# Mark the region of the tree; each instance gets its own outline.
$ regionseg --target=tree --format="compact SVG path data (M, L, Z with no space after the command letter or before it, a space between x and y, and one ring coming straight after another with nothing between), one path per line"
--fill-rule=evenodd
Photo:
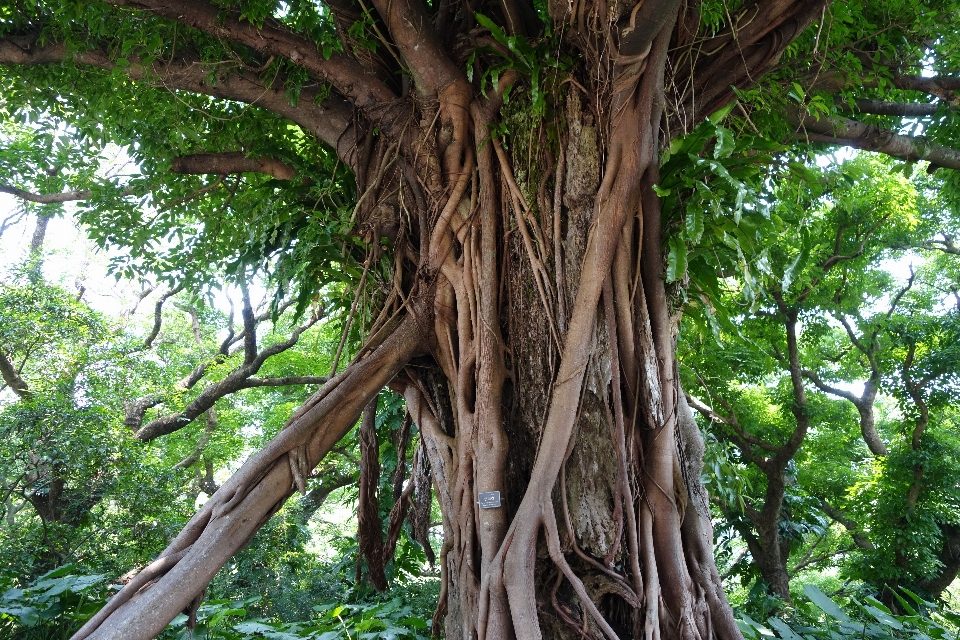
M661 151L677 148L675 172L740 180L717 159L729 158L731 137L716 136L684 148L706 115L718 120L770 70L817 85L825 58L887 50L892 37L904 45L864 74L919 72L936 20L911 21L913 6L827 10L826 2L689 2L473 3L410 0L309 3L112 0L6 6L0 50L8 111L23 120L40 113L61 119L78 139L125 144L144 173L126 180L95 180L78 205L95 239L130 251L117 272L162 271L174 279L198 281L214 261L238 277L254 270L269 274L281 295L295 288L300 311L331 281L347 282L356 291L346 322L365 338L355 358L292 416L284 429L215 493L170 545L77 634L77 638L152 638L180 611L195 612L207 582L296 488L304 492L310 472L386 385L400 391L419 430L443 517L443 586L436 619L452 637L739 637L713 562L710 513L698 484L702 444L679 387L674 344L690 250L699 241L698 200L682 189L662 208ZM951 166L948 154L932 155L873 136L857 137L859 145ZM818 131L800 109L794 129L832 143L843 142L852 128ZM722 229L726 210L743 208L743 187L700 215ZM740 147L732 163L755 173L755 150ZM740 211L729 225L733 244L749 241ZM499 491L499 507L478 509L479 495ZM375 573L385 554L370 552L365 559ZM865 40L853 38L857 29L878 23ZM667 219L690 230L695 239L674 232Z
M764 493L730 503L716 502L747 544L761 576L773 595L790 601L788 560L803 538L797 534L804 529L800 495L792 488L797 482L797 459L810 434L837 429L847 420L842 411L832 411L806 392L810 380L821 391L829 388L813 370L838 360L835 334L846 321L844 313L864 314L864 300L876 300L887 290L888 275L877 266L888 247L903 239L917 223L917 194L903 175L888 173L888 165L863 157L827 170L783 171L777 176L769 215L786 222L774 239L758 248L770 265L755 276L761 292L754 303L718 341L724 351L711 353L702 344L716 341L711 332L686 347L685 368L697 374L685 386L710 401L713 407L690 395L689 402L703 417L720 425L719 437L735 445L741 459L757 472ZM860 432L871 450L886 453L876 431L873 407L881 379L876 358L878 329L871 337L841 343L840 354L868 344L874 369L866 373L866 392L851 402L861 411ZM857 457L845 448L840 459L852 465ZM836 330L830 330L827 318L837 315ZM903 295L892 295L894 308ZM831 388L846 399L851 394Z
M156 302L140 314L128 307L114 317L93 311L82 299L86 290L69 291L44 281L37 268L40 256L28 249L28 260L0 278L0 351L5 361L0 401L0 502L0 565L23 583L56 566L79 563L89 571L120 574L160 551L195 505L199 492L212 494L217 488L213 472L243 456L242 430L257 422L268 435L281 427L271 423L271 409L296 406L327 377L300 375L308 358L315 358L314 330L300 338L318 318L312 313L305 325L291 321L287 312L271 324L269 315L245 309L254 331L234 327L233 318L218 312L196 297L148 286L134 296L135 303ZM142 422L166 424L172 415L182 425L179 434L144 452ZM315 489L309 501L314 512L327 496ZM247 358L244 335L254 335L255 357ZM196 417L191 406L218 401ZM338 455L331 455L324 462L339 471ZM120 531L129 528L133 542L125 541Z

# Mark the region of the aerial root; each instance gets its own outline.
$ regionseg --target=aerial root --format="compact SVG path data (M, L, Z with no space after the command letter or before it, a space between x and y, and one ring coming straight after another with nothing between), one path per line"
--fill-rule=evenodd
M560 542L555 513L553 509L552 502L548 501L543 506L543 521L549 555L570 583L585 609L591 616L607 637L611 640L620 640L617 635L598 609L587 593L583 583L570 566L563 554Z
M159 578L171 570L192 548L192 544L177 552L158 558L132 578L98 613L85 623L81 629L77 631L71 640L83 640L99 627L114 611L144 590L149 588Z
M449 578L449 569L447 563L447 557L452 545L450 540L445 540L439 554L439 559L441 575L441 586L436 607L431 622L431 631L434 638L439 638L442 630L442 620L446 615L448 608Z
M302 495L306 495L306 479L310 474L305 444L301 444L287 454L293 481L294 488Z

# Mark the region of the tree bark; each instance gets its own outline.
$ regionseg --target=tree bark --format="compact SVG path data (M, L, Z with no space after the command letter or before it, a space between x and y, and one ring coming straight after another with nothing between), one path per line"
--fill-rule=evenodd
M637 4L594 1L548 3L557 45L573 53L570 69L552 79L542 105L524 101L522 125L506 126L505 92L532 79L520 71L541 61L519 61L501 74L503 57L489 52L473 10L500 17L515 38L535 30L529 5L522 0L471 6L410 0L374 0L370 18L382 49L350 46L350 32L337 34L349 46L325 56L312 40L269 18L259 25L211 2L188 0L109 0L109 4L171 20L208 34L238 56L281 58L330 90L321 107L303 97L294 109L279 91L239 64L221 69L182 56L147 65L129 56L126 77L258 104L289 118L336 150L357 177L356 234L372 244L364 272L379 259L384 234L394 249L390 293L360 359L329 381L276 438L221 487L166 551L78 633L76 638L150 638L180 611L194 611L208 581L297 487L386 383L402 391L419 429L443 516L442 590L435 620L453 638L621 637L736 640L740 637L711 556L711 527L694 457L701 455L681 399L675 353L677 310L665 283L664 229L657 186L660 149L775 65L787 44L820 14L824 2L748 2L723 30L700 34L695 3L653 0ZM0 39L0 62L47 64L70 57L73 63L114 70L106 48L83 52ZM350 21L348 4L335 4L336 21ZM466 72L468 56L479 67L471 79ZM479 501L497 491L500 505ZM164 424L144 436L172 431ZM702 49L712 54L685 61Z

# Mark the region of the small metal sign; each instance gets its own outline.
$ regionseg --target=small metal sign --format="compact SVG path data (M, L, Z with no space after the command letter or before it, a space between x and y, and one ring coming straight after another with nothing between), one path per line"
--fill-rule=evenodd
M490 491L488 492L480 492L478 496L479 500L479 508L484 509L499 508L501 505L500 491Z

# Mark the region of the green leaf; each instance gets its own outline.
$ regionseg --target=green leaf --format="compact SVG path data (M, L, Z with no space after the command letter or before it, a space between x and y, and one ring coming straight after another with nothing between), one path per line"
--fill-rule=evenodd
M873 606L867 605L862 608L879 622L890 627L901 631L904 628L902 623L890 614L883 611Z
M489 18L479 12L475 12L475 17L478 23L483 27L489 30L494 39L501 44L509 47L509 39L501 28Z
M726 158L732 154L736 145L734 133L727 129L722 127L717 127L716 131L717 141L714 147L713 156L715 159Z
M780 636L784 640L803 640L803 638L795 632L784 622L777 618L771 617L767 619L767 624L773 628Z
M717 124L727 117L736 105L736 102L734 102L716 111L709 116L709 120L714 124Z
M789 265L785 269L782 284L783 292L787 292L794 280L797 273L802 271L805 267L810 255L810 246L809 235L805 228L801 232L801 251Z
M702 210L697 204L692 202L687 205L686 228L686 232L692 243L696 244L700 242L702 236L704 231L704 218Z
M851 618L830 598L820 590L817 586L807 583L804 587L804 592L807 596L816 606L835 619L842 622L850 622Z
M673 236L669 242L669 253L667 261L667 267L666 278L667 282L673 282L684 277L687 269L687 247L680 236Z

